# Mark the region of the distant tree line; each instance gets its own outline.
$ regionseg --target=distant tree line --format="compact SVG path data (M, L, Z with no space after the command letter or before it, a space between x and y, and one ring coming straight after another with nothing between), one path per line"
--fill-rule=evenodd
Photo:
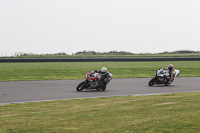
M77 55L135 55L134 53L123 51L119 51L119 52L117 51L103 52L87 51L81 51L83 52L78 52L74 54ZM199 53L200 51L196 51L184 50L178 50L180 51L176 51L170 52L167 51L160 53L157 54L182 54L195 53ZM142 54L152 54L150 53L139 53Z
M195 53L199 53L200 51L196 51L186 50L178 50L180 51L176 51L170 52L166 51L162 53L158 53L161 54L184 54Z
M73 55L137 55L134 53L123 51L116 51L104 52L88 51L84 50L84 51L73 53ZM156 54L183 54L196 53L200 53L200 51L196 51L184 50L178 50L180 51L176 51L170 52L166 51L161 53L153 53ZM39 54L27 53L18 52L14 54L16 55L14 56L28 56L33 55L31 56L38 55L68 55L67 53L63 52L56 53L52 54ZM139 53L142 54L154 54L152 53Z
M133 53L124 51L118 51L120 52L117 51L103 52L87 51L83 51L81 52L76 52L75 55L133 55Z
M37 55L69 55L67 53L63 52L56 53L50 54L40 54L26 53L21 52L17 52L16 51L15 56L30 56L34 55L32 56Z

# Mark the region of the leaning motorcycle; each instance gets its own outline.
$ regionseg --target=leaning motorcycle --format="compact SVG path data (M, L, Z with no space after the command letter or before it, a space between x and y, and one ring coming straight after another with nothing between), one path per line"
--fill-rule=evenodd
M77 87L76 90L79 91L92 89L96 89L98 91L105 91L108 83L110 82L111 79L112 81L112 74L110 73L103 74L99 73L92 73L88 72L85 77L85 80L80 83Z
M153 86L155 84L165 84L163 85L167 86L173 82L175 77L178 76L180 71L178 70L174 70L174 71L171 77L170 78L166 78L169 77L169 73L168 70L164 69L158 69L160 70L156 70L155 77L150 80L148 84L149 86Z

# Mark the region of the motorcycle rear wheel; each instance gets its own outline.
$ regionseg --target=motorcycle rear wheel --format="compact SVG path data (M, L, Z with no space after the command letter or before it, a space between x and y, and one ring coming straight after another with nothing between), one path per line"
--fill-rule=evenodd
M101 91L102 89L103 88L99 87L98 86L97 91Z
M105 88L102 88L102 91L105 91L106 90L106 86Z
M167 82L166 81L165 86L168 86L170 84Z
M85 83L83 82L82 82L77 86L76 90L78 91L82 91L85 87Z
M107 84L102 87L102 91L105 91L107 86Z

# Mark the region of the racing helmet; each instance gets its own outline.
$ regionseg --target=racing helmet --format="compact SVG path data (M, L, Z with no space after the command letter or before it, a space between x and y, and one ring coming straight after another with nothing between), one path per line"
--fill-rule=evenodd
M169 64L168 67L169 70L172 70L173 69L173 65L171 64Z
M105 73L106 71L107 73L107 68L106 67L102 67L101 70L101 72Z

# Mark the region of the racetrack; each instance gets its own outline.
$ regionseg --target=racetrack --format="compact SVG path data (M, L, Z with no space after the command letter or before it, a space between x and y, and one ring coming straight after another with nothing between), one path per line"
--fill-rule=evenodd
M52 80L46 81L18 81L0 82L0 105L4 104L13 103L31 102L40 101L58 100L63 99L83 98L96 97L121 96L134 95L144 95L157 94L170 93L185 92L189 92L200 91L199 80L200 82L200 77L177 77L172 84L168 86L160 85L156 85L152 87L148 87L148 83L151 78L135 78L117 79L113 79L107 87L106 91L96 91L96 90L77 92L75 87L83 80L56 80L50 81Z

